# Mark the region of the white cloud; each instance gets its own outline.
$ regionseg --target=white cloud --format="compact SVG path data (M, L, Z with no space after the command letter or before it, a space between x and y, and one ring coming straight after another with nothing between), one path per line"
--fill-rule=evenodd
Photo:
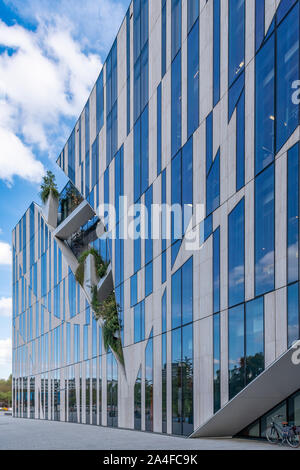
M0 127L0 140L1 144L0 161L0 178L11 184L13 175L16 175L26 179L32 182L38 182L41 180L44 170L42 163L35 158L29 147L25 146L19 138L10 130ZM1 244L0 246L0 260L1 258Z
M12 263L12 254L11 247L8 243L2 242L0 242L0 265L11 265Z
M7 378L11 372L12 350L12 343L11 338L6 338L8 339L0 340L0 378Z
M44 152L46 156L57 157L66 138L65 132L65 119L73 119L79 115L101 68L100 58L94 54L85 54L80 44L74 40L70 26L61 19L50 25L41 22L35 32L18 25L8 26L0 20L0 46L10 49L0 55L0 139L1 143L0 164L0 178L11 184L14 176L20 176L32 182L39 182L44 171L43 164L34 156L34 150Z
M9 298L4 297L0 298L0 317L6 317L10 318L12 313L12 298Z

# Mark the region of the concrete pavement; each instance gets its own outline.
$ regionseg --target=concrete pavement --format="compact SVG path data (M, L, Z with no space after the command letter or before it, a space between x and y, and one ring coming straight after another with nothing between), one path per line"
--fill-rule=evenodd
M233 439L191 439L148 433L78 424L13 418L0 413L0 450L197 450L281 450L282 446L272 446L264 442Z

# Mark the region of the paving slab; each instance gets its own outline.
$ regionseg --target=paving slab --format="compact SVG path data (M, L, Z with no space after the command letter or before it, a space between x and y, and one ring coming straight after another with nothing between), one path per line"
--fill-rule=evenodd
M236 439L189 439L158 434L79 424L50 421L14 418L0 413L0 450L196 450L281 450L286 447L268 445L268 443L259 441Z

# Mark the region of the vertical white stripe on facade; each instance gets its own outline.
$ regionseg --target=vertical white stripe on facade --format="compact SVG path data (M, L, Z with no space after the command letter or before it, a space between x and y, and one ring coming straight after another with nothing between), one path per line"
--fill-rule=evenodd
M267 33L274 16L276 9L279 3L279 1L277 0L265 0L265 34Z
M288 336L287 325L287 288L285 287L276 291L275 290L276 314L276 358L283 354L287 349L287 340Z
M220 385L221 393L221 404L222 408L229 400L228 379L228 370L229 366L228 361L228 310L222 311L220 316L221 334L221 343L220 347L221 365L220 381L221 381Z
M200 122L202 122L210 112L213 106L212 100L213 98L212 84L213 70L213 2L207 2L206 7L203 9L199 19L200 37L200 43L199 70L200 76L199 84L200 106Z
M255 158L255 85L254 87L255 79L255 62L253 59L246 68L245 75L245 185L249 182L254 178Z
M228 87L228 2L220 0L221 12L221 25L220 58L221 64L220 68L221 82L221 89L220 94L222 98L227 91ZM223 115L225 120L225 115Z
M205 422L213 413L213 317L209 316L200 322L200 336L199 340L200 350L200 391L201 389L200 398L200 424Z
M287 224L287 155L286 153L280 158L275 161L275 288L278 289L286 285L287 281L287 232L286 228Z
M272 292L264 296L265 320L265 367L269 366L276 358L276 311L275 292Z
M152 98L161 80L161 62L162 58L161 49L162 32L161 21L161 13L160 2L159 5L155 2L150 1L149 4L149 97ZM150 119L149 122L150 125Z
M149 135L149 187L156 180L157 174L157 137L156 139L157 133L157 96L155 91L149 100L148 107L149 125L148 129Z
M125 17L117 37L117 60L118 65L117 69L118 91L118 105L117 103L118 111L118 143L117 148L119 149L124 142L127 136L127 42L126 21L126 17Z
M94 86L91 93L89 100L90 112L90 147L92 146L96 137L96 86ZM90 155L90 162L92 159L92 155Z
M245 59L245 63L247 66L253 58L255 54L255 5L256 1L250 1L250 2L246 0L245 3Z
M245 188L245 251L245 299L246 301L250 300L254 298L254 181L251 181Z

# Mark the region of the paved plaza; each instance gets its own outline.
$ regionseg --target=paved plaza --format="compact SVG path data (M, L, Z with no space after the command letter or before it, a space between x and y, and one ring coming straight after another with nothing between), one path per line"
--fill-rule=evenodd
M156 434L78 424L33 420L14 418L0 413L0 450L197 450L281 450L282 446L272 446L264 442L235 439L200 439L195 440Z

